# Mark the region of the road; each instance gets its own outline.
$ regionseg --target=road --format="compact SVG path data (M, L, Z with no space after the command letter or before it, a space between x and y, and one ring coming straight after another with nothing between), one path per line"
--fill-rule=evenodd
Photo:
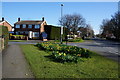
M95 39L92 41L86 41L82 43L68 43L68 45L71 45L81 47L86 48L90 50L94 51L102 55L112 59L116 61L120 62L119 58L120 54L120 43L106 40L99 39Z

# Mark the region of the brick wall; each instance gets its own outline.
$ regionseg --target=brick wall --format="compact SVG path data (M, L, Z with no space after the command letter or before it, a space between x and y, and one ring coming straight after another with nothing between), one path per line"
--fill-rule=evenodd
M8 29L8 31L12 31L12 26L7 22L5 21L2 23L4 27L5 25Z

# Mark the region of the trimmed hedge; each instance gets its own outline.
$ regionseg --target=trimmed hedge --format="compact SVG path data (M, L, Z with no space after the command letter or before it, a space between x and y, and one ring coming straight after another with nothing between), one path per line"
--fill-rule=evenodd
M13 40L25 40L26 38L26 36L24 35L14 35L10 36L10 39Z
M0 33L1 35L4 39L4 43L5 47L6 48L8 44L9 36L8 28L5 26L0 26L0 30L2 30L2 33Z
M43 28L45 28L45 32L47 33L47 39L52 40L60 40L61 34L60 36L61 32L60 34L61 30L61 27L54 26L50 25L47 25ZM64 29L63 34L63 38L64 40L67 35L67 31L68 33L67 28L64 27L63 31Z

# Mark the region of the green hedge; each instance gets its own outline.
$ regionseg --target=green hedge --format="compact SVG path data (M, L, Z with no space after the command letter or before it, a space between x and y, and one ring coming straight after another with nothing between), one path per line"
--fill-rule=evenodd
M5 47L6 48L8 44L9 36L8 28L5 26L0 26L0 30L2 30L2 33L0 33L2 37L3 35L4 40L5 39L4 43Z
M45 32L48 34L47 39L54 40L60 40L60 37L61 27L54 26L50 25L46 25L45 28ZM67 29L64 27L63 31L64 30L63 34L64 32L63 36L63 39L65 39L65 37L67 34Z

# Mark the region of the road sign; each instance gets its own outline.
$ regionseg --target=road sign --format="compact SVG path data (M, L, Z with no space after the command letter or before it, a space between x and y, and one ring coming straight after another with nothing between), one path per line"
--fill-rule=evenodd
M63 27L61 27L61 34L63 34Z

